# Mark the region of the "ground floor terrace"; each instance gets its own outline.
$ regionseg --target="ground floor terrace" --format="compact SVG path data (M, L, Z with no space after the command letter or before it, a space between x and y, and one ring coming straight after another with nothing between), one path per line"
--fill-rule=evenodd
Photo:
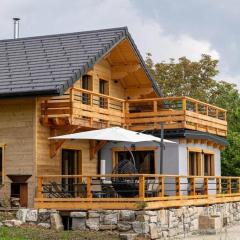
M240 201L240 177L201 176L187 176L171 175L149 174L106 174L104 175L53 175L37 176L38 181L36 197L33 204L35 208L49 208L61 210L85 210L108 209L156 209L176 207L200 205L208 205L217 203L234 202Z

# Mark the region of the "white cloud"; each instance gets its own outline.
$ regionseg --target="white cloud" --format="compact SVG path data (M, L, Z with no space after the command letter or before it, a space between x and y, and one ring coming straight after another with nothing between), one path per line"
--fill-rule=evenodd
M220 55L217 50L214 49L208 41L204 40L197 40L190 36L191 35L184 34L176 36L171 35L164 31L160 25L155 21L151 19L141 25L137 21L133 30L131 31L135 38L142 53L150 52L153 56L154 60L158 61L163 60L169 60L169 58L178 58L184 56L188 57L192 60L198 60L201 56L201 54L210 54L214 58L219 59Z
M111 27L128 26L131 33L143 55L147 52L151 52L155 60L167 60L172 57L177 58L182 56L186 56L194 60L199 58L203 52L211 55L216 58L219 58L219 53L212 47L210 43L204 40L197 40L186 34L177 36L169 35L167 29L163 29L161 25L156 20L147 18L139 13L131 0L121 0L117 1L107 0L73 0L69 1L61 0L44 0L40 1L24 0L3 0L0 12L0 28L6 31L1 31L0 36L11 37L12 35L11 17L16 16L22 17L21 28L21 36L27 36L67 32Z
M240 75L233 75L229 73L221 73L217 76L217 80L221 81L225 81L227 82L236 84L239 91L240 91L240 84L239 86L240 80Z
M11 17L18 16L22 18L20 27L21 36L29 36L68 32L113 27L128 26L131 34L141 52L144 58L147 52L151 52L155 61L166 61L170 58L176 58L185 56L193 60L199 59L202 53L209 54L218 59L220 58L219 52L213 47L209 41L202 39L194 39L189 33L177 35L169 34L167 30L155 19L144 16L139 12L134 4L131 0L121 0L117 1L109 0L54 0L43 0L39 1L25 0L1 0L0 17L0 38L12 38L12 26ZM233 81L239 81L233 78Z

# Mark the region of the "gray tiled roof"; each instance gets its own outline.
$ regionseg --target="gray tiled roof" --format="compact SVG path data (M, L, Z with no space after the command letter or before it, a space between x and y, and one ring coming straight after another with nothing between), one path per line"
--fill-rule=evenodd
M147 70L143 60L126 27L121 28L117 28L73 33L33 37L5 40L0 40L0 97L22 96L35 95L61 95L82 75L88 71L95 63L123 39L128 38L132 44L141 61L144 68L149 77L152 81L155 91L161 94L159 89Z

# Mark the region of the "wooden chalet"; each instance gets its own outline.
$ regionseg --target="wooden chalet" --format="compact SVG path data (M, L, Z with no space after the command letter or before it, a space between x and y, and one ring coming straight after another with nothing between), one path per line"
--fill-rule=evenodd
M172 206L176 206L240 200L239 178L221 177L220 160L220 151L226 145L227 125L225 110L188 97L164 97L159 87L149 73L141 56L126 27L101 30L6 40L0 40L0 148L1 198L20 198L20 206L63 209L91 209L102 208L106 209L137 208L139 204L146 203L146 208L158 208ZM164 123L165 136L178 144L174 146L165 146L162 174L159 174L159 145L144 143L128 146L134 153L137 160L138 175L115 175L111 173L121 159L127 157L126 148L123 143L110 143L84 140L74 141L51 141L48 137L89 130L118 126L137 131L143 131L159 136L161 123ZM111 182L124 177L135 181L136 191L132 196L116 192ZM104 175L100 172L101 158L106 160L106 171Z

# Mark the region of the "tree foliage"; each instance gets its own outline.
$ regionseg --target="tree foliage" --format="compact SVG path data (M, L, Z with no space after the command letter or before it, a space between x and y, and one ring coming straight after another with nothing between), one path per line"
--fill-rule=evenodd
M160 86L165 96L181 96L183 95L192 97L204 101L209 100L210 91L214 88L215 84L215 80L213 79L218 73L217 67L218 61L213 59L208 55L202 55L202 58L198 61L191 61L185 57L179 58L177 63L172 57L169 63L162 62L154 64L151 58L150 53L147 56L146 62L151 72Z
M203 55L199 61L192 61L183 56L176 61L175 59L170 59L168 63L164 62L154 63L151 57L151 54L147 54L146 63L150 71L157 81L165 96L187 96L216 105L227 110L228 116L228 144L222 154L222 175L236 175L240 176L240 94L235 84L233 84L223 81L216 81L215 78L219 72L217 68L218 64L218 60L214 60L208 55Z

